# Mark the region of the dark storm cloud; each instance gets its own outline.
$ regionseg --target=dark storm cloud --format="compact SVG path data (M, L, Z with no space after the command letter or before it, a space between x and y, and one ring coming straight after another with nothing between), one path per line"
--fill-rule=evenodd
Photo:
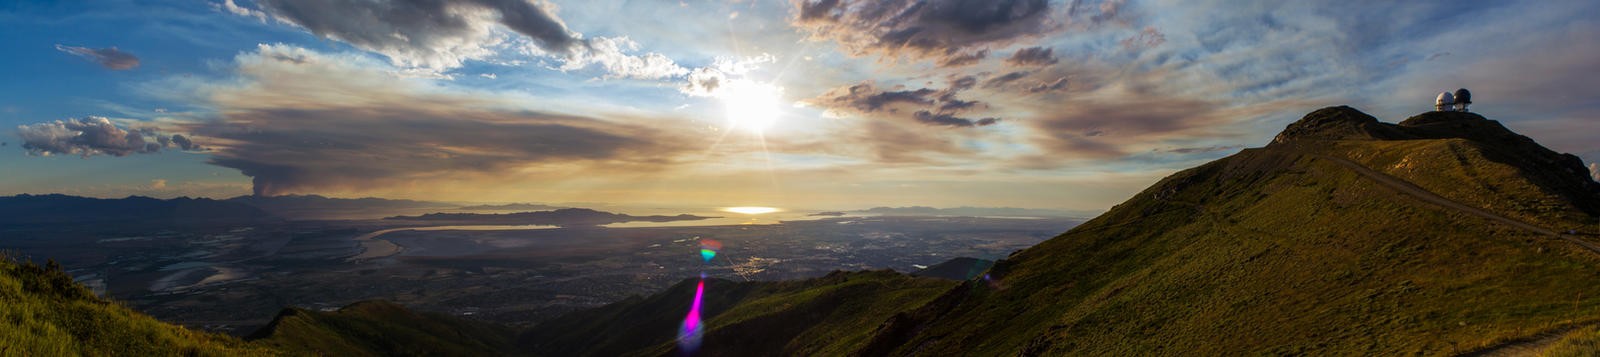
M120 128L108 119L103 117L90 116L85 118L72 119L18 126L15 133L23 140L22 147L32 155L79 155L85 158L96 155L124 156L137 153L155 153L168 146L168 138L159 134L155 128ZM190 150L193 146L184 146L183 150Z
M925 111L918 111L912 116L916 121L921 123L938 126L965 127L985 126L997 123L1000 119L989 117L991 118L972 119L956 117L950 114L938 114Z
M937 58L944 62L975 61L970 59L961 60L992 46L1008 44L1018 39L1035 37L1053 29L1054 25L1049 20L1050 6L1047 0L931 0L919 1L897 0L885 1L863 0L801 0L797 2L798 12L793 24L808 31L816 38L836 41L856 55L879 54L893 57L906 56L921 58Z
M493 173L531 164L605 160L633 160L650 146L644 132L624 133L622 128L597 126L593 119L528 112L463 111L437 112L415 107L400 106L384 108L299 109L262 109L230 113L225 120L196 126L196 132L227 142L213 157L211 164L238 169L253 180L256 195L272 195L318 188L347 188L364 186L401 184L414 179L443 174Z
M631 118L601 118L525 109L529 98L512 94L464 89L427 79L394 75L392 67L361 57L328 55L286 45L261 45L257 52L236 56L237 76L229 81L186 86L201 89L188 95L203 100L195 104L214 108L217 117L180 124L186 131L205 137L212 164L237 169L252 178L256 195L314 192L376 190L408 185L495 178L533 173L591 174L608 170L646 170L670 164L676 154L687 151L690 142L668 128L638 126L624 123L650 120ZM186 137L174 136L170 140L178 146L193 145Z
M97 49L82 47L65 46L59 44L54 47L61 51L79 56L94 62L108 69L117 70L128 70L138 66L140 62L139 58L131 54L119 50L115 47Z
M1056 64L1060 61L1055 57L1051 48L1038 47L1022 48L1014 53L1006 61L1007 63L1018 66L1039 66Z

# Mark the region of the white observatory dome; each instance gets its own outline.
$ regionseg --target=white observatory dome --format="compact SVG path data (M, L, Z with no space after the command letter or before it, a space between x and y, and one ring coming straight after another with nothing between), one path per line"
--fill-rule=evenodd
M1436 102L1436 105L1449 105L1454 104L1455 100L1453 99L1455 98L1451 92L1443 92L1438 95Z

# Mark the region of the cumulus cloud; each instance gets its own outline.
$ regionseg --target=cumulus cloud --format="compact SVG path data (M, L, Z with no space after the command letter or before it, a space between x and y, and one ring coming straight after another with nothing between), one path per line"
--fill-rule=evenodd
M125 129L116 125L109 118L94 116L18 126L15 133L24 141L22 146L31 155L47 156L52 155L78 155L85 158L96 155L124 156L137 153L155 153L166 147L173 141L181 141L180 149L193 150L199 149L180 135L164 136L153 126Z
M58 44L54 47L60 51L80 56L96 63L108 69L117 70L128 70L137 67L140 63L140 59L129 53L119 50L115 47L96 49L84 47L65 46Z
M568 53L581 42L561 21L533 3L521 0L470 0L448 1L412 0L375 1L361 0L257 0L260 10L247 9L226 1L223 6L231 13L255 17L261 14L303 28L317 36L341 41L366 50L386 55L397 65L443 69L459 67L464 60L483 58L493 53L492 47L503 44L506 38L496 33L496 28L505 28L527 37L549 52Z
M1053 55L1053 49L1042 47L1030 47L1021 49L1013 53L1006 61L1008 64L1019 66L1036 66L1053 65L1060 61Z
M637 44L625 37L605 37L585 38L580 34L569 30L563 21L554 14L553 5L525 0L257 0L260 10L243 7L230 0L225 0L219 8L232 14L265 20L269 18L302 28L317 36L344 42L361 49L387 56L394 65L435 74L461 67L465 61L488 58L508 49L521 49L530 54L556 56L561 62L559 69L568 71L597 66L607 70L606 78L632 78L655 79L681 76L690 72L662 54L653 53L634 55L627 52L637 50Z
M847 51L858 56L874 54L891 57L907 56L919 59L940 59L943 64L963 64L976 61L973 56L990 47L1008 44L1021 39L1037 37L1057 27L1049 20L1050 4L1045 0L933 0L919 1L829 0L799 0L796 4L797 11L791 24L806 31L815 39L836 41Z
M626 54L627 51L637 50L638 44L626 38L606 38L602 37L585 41L585 46L569 55L566 62L559 68L563 70L577 70L593 65L599 65L607 71L606 78L628 78L657 79L682 76L691 71L678 65L672 59L657 53L650 53L640 56Z
M745 76L761 64L776 61L774 56L764 53L760 55L741 58L728 56L717 57L712 65L691 70L686 76L686 83L678 90L682 93L692 96L700 96L715 97L721 95L731 81L746 80Z
M614 120L549 112L527 107L528 98L506 93L471 90L442 85L436 80L395 75L387 66L362 56L327 54L285 45L262 45L254 52L236 56L234 80L196 83L172 86L187 89L172 96L200 98L194 105L213 108L220 117L182 124L188 131L205 136L212 153L210 164L237 169L252 179L254 193L264 195L331 190L362 191L424 182L462 180L494 174L547 170L603 170L611 167L638 170L670 164L674 154L686 150L686 141L658 128L629 125ZM172 137L174 144L185 145L186 138Z

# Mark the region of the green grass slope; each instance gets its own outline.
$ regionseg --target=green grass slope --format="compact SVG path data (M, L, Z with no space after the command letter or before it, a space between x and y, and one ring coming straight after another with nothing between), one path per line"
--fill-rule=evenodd
M990 260L966 257L958 257L909 273L913 276L942 278L956 280L966 280L978 277L991 266L994 262Z
M990 271L994 282L971 281L924 306L892 317L858 353L869 355L939 355L957 350L969 355L1178 355L1306 354L1319 355L1450 355L1568 325L1600 319L1600 285L1592 283L1600 264L1595 254L1564 242L1423 202L1382 185L1328 159L1335 156L1362 162L1464 203L1551 228L1595 229L1589 208L1597 202L1593 182L1570 179L1564 160L1521 145L1482 139L1505 135L1421 130L1380 122L1347 106L1320 110L1292 125L1267 148L1250 150L1170 176L1090 222L999 262ZM1478 182L1496 189L1445 189L1453 181ZM1408 170L1393 163L1423 161L1436 166L1430 170ZM1538 202L1529 206L1501 206L1506 202Z
M919 278L885 270L881 271L836 272L821 278L796 281L768 282L737 282L719 279L707 279L702 308L707 329L698 356L840 355L844 355L866 342L871 332L892 315L922 305L959 283L947 279ZM675 336L693 298L696 280L685 280L664 292L645 298L633 298L599 308L577 312L538 325L521 337L527 347L542 356L655 356L678 355Z
M287 308L267 326L250 337L254 343L280 350L307 354L341 356L469 356L517 355L513 343L515 332L509 327L469 320L442 314L413 312L395 303L379 301L365 301L349 305L335 312L319 312L296 308Z
M43 267L30 263L19 263L7 258L0 258L0 355L7 356L233 356L276 355L274 351L250 345L231 337L187 330L181 327L163 323L114 303L96 297L52 262Z

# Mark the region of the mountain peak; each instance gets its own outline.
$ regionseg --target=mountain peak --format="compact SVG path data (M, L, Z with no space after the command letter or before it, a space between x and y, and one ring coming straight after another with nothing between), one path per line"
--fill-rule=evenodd
M1304 139L1317 140L1385 140L1402 138L1406 136L1391 126L1381 123L1374 117L1349 106L1333 106L1319 109L1308 114L1288 126L1272 140L1272 144L1282 144Z

